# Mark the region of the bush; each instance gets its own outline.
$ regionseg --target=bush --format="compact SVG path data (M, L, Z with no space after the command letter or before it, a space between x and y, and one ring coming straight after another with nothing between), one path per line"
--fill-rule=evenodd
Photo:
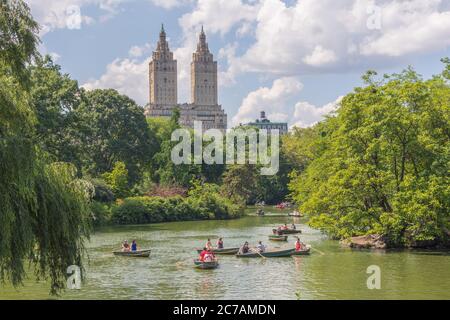
M123 199L123 202L115 206L112 210L111 221L116 224L141 224L178 221L218 219L227 219L239 217L242 213L241 208L233 204L227 199L222 197L209 186L202 192L197 190L187 198L177 196L168 198L154 197L135 197Z

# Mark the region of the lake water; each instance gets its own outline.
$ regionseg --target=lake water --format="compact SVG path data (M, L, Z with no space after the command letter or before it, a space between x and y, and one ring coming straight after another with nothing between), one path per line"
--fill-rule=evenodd
M448 252L402 250L398 251L365 251L342 248L338 242L329 240L318 231L307 227L304 219L281 217L246 217L241 219L228 221L204 221L168 223L150 225L103 228L95 233L88 244L87 279L80 291L66 291L61 298L66 299L299 299L450 299L450 256ZM303 242L311 244L315 250L308 256L265 259L239 259L232 256L219 256L220 268L213 270L198 270L193 267L193 260L197 255L195 249L204 245L208 237L214 241L219 237L224 237L226 247L240 246L245 240L255 245L259 239L271 247L292 246L295 240L291 235L288 243L270 242L268 236L275 225L296 222L303 232L300 236ZM0 287L0 299L48 299L48 284L28 279L23 288ZM136 239L141 247L153 249L150 258L129 258L112 256L112 251L118 248L124 239ZM372 265L379 266L381 271L381 290L369 290L366 283L368 276L366 269Z

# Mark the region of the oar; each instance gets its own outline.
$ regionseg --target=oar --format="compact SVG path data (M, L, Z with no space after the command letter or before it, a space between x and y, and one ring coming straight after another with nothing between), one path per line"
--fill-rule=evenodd
M325 253L323 253L323 252L319 250L314 248L314 247L311 246L310 248L316 251L322 255L325 255Z
M259 255L263 258L266 259L266 257L265 257L257 250L253 248L252 247L251 251L258 254Z

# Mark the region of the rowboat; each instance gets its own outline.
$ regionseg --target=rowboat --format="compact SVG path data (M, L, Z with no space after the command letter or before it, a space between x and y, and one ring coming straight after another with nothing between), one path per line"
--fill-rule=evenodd
M295 211L293 212L288 214L288 216L293 217L303 217L303 214L299 213L301 212Z
M239 248L225 248L221 249L213 249L212 252L217 255L232 255L236 254L239 250ZM197 252L200 253L204 250L201 249L197 249Z
M289 236L283 235L269 235L269 240L274 241L287 241L288 237Z
M134 257L143 257L147 258L150 256L151 250L149 249L145 249L147 250L131 251L114 251L113 254L117 256Z
M309 246L306 247L306 248L299 251L295 251L291 253L291 256L308 255L310 254L311 247Z
M201 269L214 269L218 267L219 265L218 261L207 262L203 262L198 260L194 260L194 264L196 268Z
M285 230L281 229L280 230L276 229L273 229L273 233L276 234L280 235L289 234L296 234L301 233L301 230L293 229L283 229Z
M251 252L243 254L236 254L236 257L241 258L257 258L262 256L267 258L276 257L288 257L292 254L291 253L295 251L295 248L290 248L292 249L287 249L269 250L259 253L255 252Z

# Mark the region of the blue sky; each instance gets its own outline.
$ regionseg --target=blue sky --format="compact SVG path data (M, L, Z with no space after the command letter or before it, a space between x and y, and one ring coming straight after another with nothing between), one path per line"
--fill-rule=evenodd
M190 61L201 25L205 27L210 48L219 63L219 100L228 115L230 126L256 118L261 110L266 110L272 120L287 121L291 125L310 126L335 109L340 97L361 84L360 77L365 70L374 69L382 73L397 72L411 64L426 78L441 71L440 57L450 56L450 0L399 0L395 1L343 0L338 1L328 0L130 0L28 0L33 14L43 27L41 51L53 55L62 68L87 89L100 88L114 88L136 100L141 105L146 105L148 98L148 60L156 44L160 27L163 22L172 48L178 61L179 77L179 102L189 102Z

